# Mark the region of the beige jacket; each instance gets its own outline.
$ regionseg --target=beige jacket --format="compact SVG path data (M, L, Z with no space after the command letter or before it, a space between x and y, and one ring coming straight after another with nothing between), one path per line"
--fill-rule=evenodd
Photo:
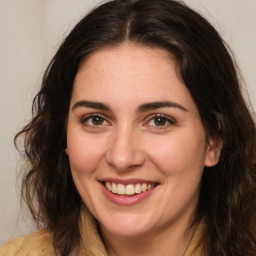
M56 256L52 244L52 237L51 233L46 230L48 229L42 229L27 236L14 239L8 242L1 247L0 248L0 256ZM81 256L108 256L104 245L101 239L96 226L96 222L89 212L84 209L81 215L81 222L80 227L82 236L79 250L76 255ZM186 252L184 256L191 256L197 245L200 237L202 234L202 225L199 225L194 235L190 245ZM193 255L194 256L200 256L201 254L198 249Z

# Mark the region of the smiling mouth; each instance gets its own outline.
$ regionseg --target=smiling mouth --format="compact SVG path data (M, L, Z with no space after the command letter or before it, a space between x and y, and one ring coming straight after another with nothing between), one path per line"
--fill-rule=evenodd
M127 184L127 185L111 182L103 182L103 184L108 190L114 194L125 196L132 196L134 195L143 193L153 188L159 184L155 183L145 183Z

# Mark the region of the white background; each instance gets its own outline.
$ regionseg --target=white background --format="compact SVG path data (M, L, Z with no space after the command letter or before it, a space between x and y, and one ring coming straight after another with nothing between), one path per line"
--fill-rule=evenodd
M43 72L60 43L71 29L87 10L99 3L99 0L0 0L0 119L0 214L0 245L11 238L26 234L33 229L28 217L24 219L20 210L19 195L19 179L17 179L19 167L18 161L19 157L13 145L13 138L19 129L24 126L26 122L30 117L31 101L38 89ZM256 91L255 87L256 73L256 0L183 0L189 5L196 9L212 22L234 51L248 87L248 91L253 105L256 110Z

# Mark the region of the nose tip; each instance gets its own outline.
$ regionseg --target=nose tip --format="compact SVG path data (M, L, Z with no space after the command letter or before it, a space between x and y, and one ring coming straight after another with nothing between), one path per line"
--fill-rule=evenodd
M145 160L145 156L143 150L139 148L139 146L136 142L135 140L130 139L126 136L124 137L117 137L115 141L113 142L109 148L106 153L106 160L109 165L113 166L116 170L123 171L128 171L133 167L139 166L143 165L143 164Z
M131 167L139 166L143 164L144 160L144 157L142 153L140 152L133 152L135 153L129 152L123 152L123 153L110 150L107 151L106 157L108 164L114 166L116 170L125 171L131 169Z

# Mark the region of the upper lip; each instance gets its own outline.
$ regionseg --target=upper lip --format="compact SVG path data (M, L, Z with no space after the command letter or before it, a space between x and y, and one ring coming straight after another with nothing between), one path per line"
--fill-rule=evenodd
M134 178L126 179L110 178L104 178L99 180L101 182L113 182L113 183L126 185L131 184L146 183L146 184L159 183L157 182L152 180L138 179Z

